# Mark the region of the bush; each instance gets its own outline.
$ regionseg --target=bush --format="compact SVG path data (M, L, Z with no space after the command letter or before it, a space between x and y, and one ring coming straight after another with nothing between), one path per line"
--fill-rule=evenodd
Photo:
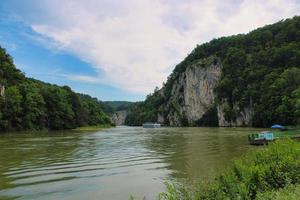
M235 163L217 177L214 181L208 184L199 184L190 194L184 186L179 187L167 185L167 192L160 194L161 200L186 199L181 196L187 197L187 199L208 200L222 200L226 199L231 200L255 200L253 199L265 200L270 199L267 195L273 195L275 199L279 199L287 193L290 192L291 199L296 198L300 191L300 187L296 185L300 183L300 143L289 140L282 140L270 145L267 148L254 151L248 154L243 158L234 162Z
M267 192L258 194L257 196L257 200L299 200L300 194L300 185L292 185L285 188L275 191Z

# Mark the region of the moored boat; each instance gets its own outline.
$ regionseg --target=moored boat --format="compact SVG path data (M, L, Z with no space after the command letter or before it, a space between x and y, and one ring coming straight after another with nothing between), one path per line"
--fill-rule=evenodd
M251 145L265 145L275 140L274 135L272 132L268 131L263 131L263 132L255 134L248 135L248 140Z
M157 123L149 122L145 122L147 123L143 123L143 128L160 128L161 126L161 124Z

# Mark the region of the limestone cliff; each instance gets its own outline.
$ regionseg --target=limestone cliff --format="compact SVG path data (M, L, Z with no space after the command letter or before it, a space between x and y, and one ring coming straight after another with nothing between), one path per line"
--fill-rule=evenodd
M216 125L223 126L251 126L252 113L250 108L246 108L241 111L236 105L234 109L237 115L235 120L228 120L226 117L225 111L227 104L225 100L220 103L216 101L216 96L214 90L217 85L222 73L222 65L220 59L212 57L197 60L188 66L184 72L180 74L172 86L171 93L171 97L160 108L163 112L158 114L158 121L161 123L165 123L171 126L198 125L204 125L200 124L206 114L215 108L215 115L217 123ZM163 94L165 88L162 88L161 94ZM165 115L161 114L165 112Z
M300 39L299 35L300 27L300 17L296 16L276 23L259 28L248 33L217 38L203 44L199 44L180 62L174 68L161 89L156 89L142 102L137 103L130 111L126 123L130 125L139 125L148 121L156 121L173 126L232 126L269 127L275 124L298 125L300 117L298 101L300 97L300 58Z
M119 111L115 112L111 118L112 121L115 125L120 126L118 125L123 125L125 124L125 120L127 116L128 112L129 111L123 110L121 111Z
M5 93L5 87L4 86L0 84L0 96L3 97Z
M230 120L226 119L226 113L225 113L227 105L229 104L225 101L224 101L221 103L217 104L218 121L218 125L223 127L234 126L252 126L253 109L250 107L246 107L248 108L240 109L236 104L233 108L234 113L236 113L236 117L234 120Z
M210 58L198 60L187 67L184 73L181 73L178 78L173 85L171 92L171 97L165 105L164 105L169 111L165 118L165 122L166 121L172 126L179 126L186 125L182 123L186 123L189 125L193 125L197 120L201 119L204 114L214 105L215 100L214 89L220 78L222 70L222 66L220 62L217 58L211 57Z

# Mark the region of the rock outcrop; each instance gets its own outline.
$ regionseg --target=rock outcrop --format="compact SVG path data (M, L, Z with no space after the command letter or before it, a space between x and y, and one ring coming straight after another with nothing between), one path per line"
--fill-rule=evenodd
M181 73L173 85L171 93L171 97L165 105L169 111L166 117L165 121L168 121L169 125L174 126L180 126L188 124L188 125L192 125L198 121L215 103L215 97L214 90L221 76L222 69L222 65L218 59L214 57L210 57L210 58L198 60L192 64L187 67L184 73Z
M233 120L226 119L225 108L227 104L225 100L220 103L216 101L216 95L214 91L221 77L222 71L222 65L220 60L215 57L210 57L208 58L198 60L189 65L184 72L180 74L173 84L171 91L171 97L161 106L160 110L164 110L165 115L159 113L157 118L160 123L166 123L172 126L182 126L189 125L187 126L199 125L201 126L200 122L206 113L208 113L213 107L216 110L215 115L216 120L219 126L251 126L253 112L251 108L240 109L236 106L234 106L233 110L237 117ZM166 88L162 88L162 92Z
M235 120L227 120L225 116L225 111L223 110L227 110L224 108L228 105L227 102L222 102L217 105L218 121L218 125L222 127L235 126L252 126L252 122L253 110L251 107L246 107L248 108L241 109L236 105L234 106L233 111L235 114L236 112L236 116Z
M4 97L5 93L5 87L2 85L0 85L0 96L3 97Z
M125 124L125 120L127 116L128 112L129 111L123 110L121 111L119 111L115 112L111 118L112 121L115 125L120 126L118 125L123 125Z

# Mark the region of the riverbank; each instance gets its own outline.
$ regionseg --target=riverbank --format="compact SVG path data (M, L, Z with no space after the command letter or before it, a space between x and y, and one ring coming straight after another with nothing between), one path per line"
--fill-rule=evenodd
M102 125L92 126L88 126L78 127L74 129L72 129L72 131L81 132L86 132L95 131L99 131L101 130L111 128L116 126L109 125L109 124L107 125Z
M290 129L284 131L276 130L271 132L273 132L275 137L280 138L291 137L296 136L300 136L300 128L298 125L297 127L293 127Z
M213 200L236 199L256 200L284 199L295 200L299 198L300 186L300 143L286 139L282 139L262 149L258 149L246 154L243 159L236 160L233 165L218 176L213 182L207 183L201 183L191 189L184 186L179 186L167 184L167 191L159 195L159 200L183 200L187 199L191 200L195 199L200 200L206 200L215 199Z
M116 127L113 125L109 124L104 124L106 125L87 126L79 127L72 129L51 130L50 129L34 130L36 129L30 130L12 131L5 131L1 132L0 130L0 135L3 134L13 134L11 133L20 134L45 134L61 132L89 132L102 131L100 130Z

